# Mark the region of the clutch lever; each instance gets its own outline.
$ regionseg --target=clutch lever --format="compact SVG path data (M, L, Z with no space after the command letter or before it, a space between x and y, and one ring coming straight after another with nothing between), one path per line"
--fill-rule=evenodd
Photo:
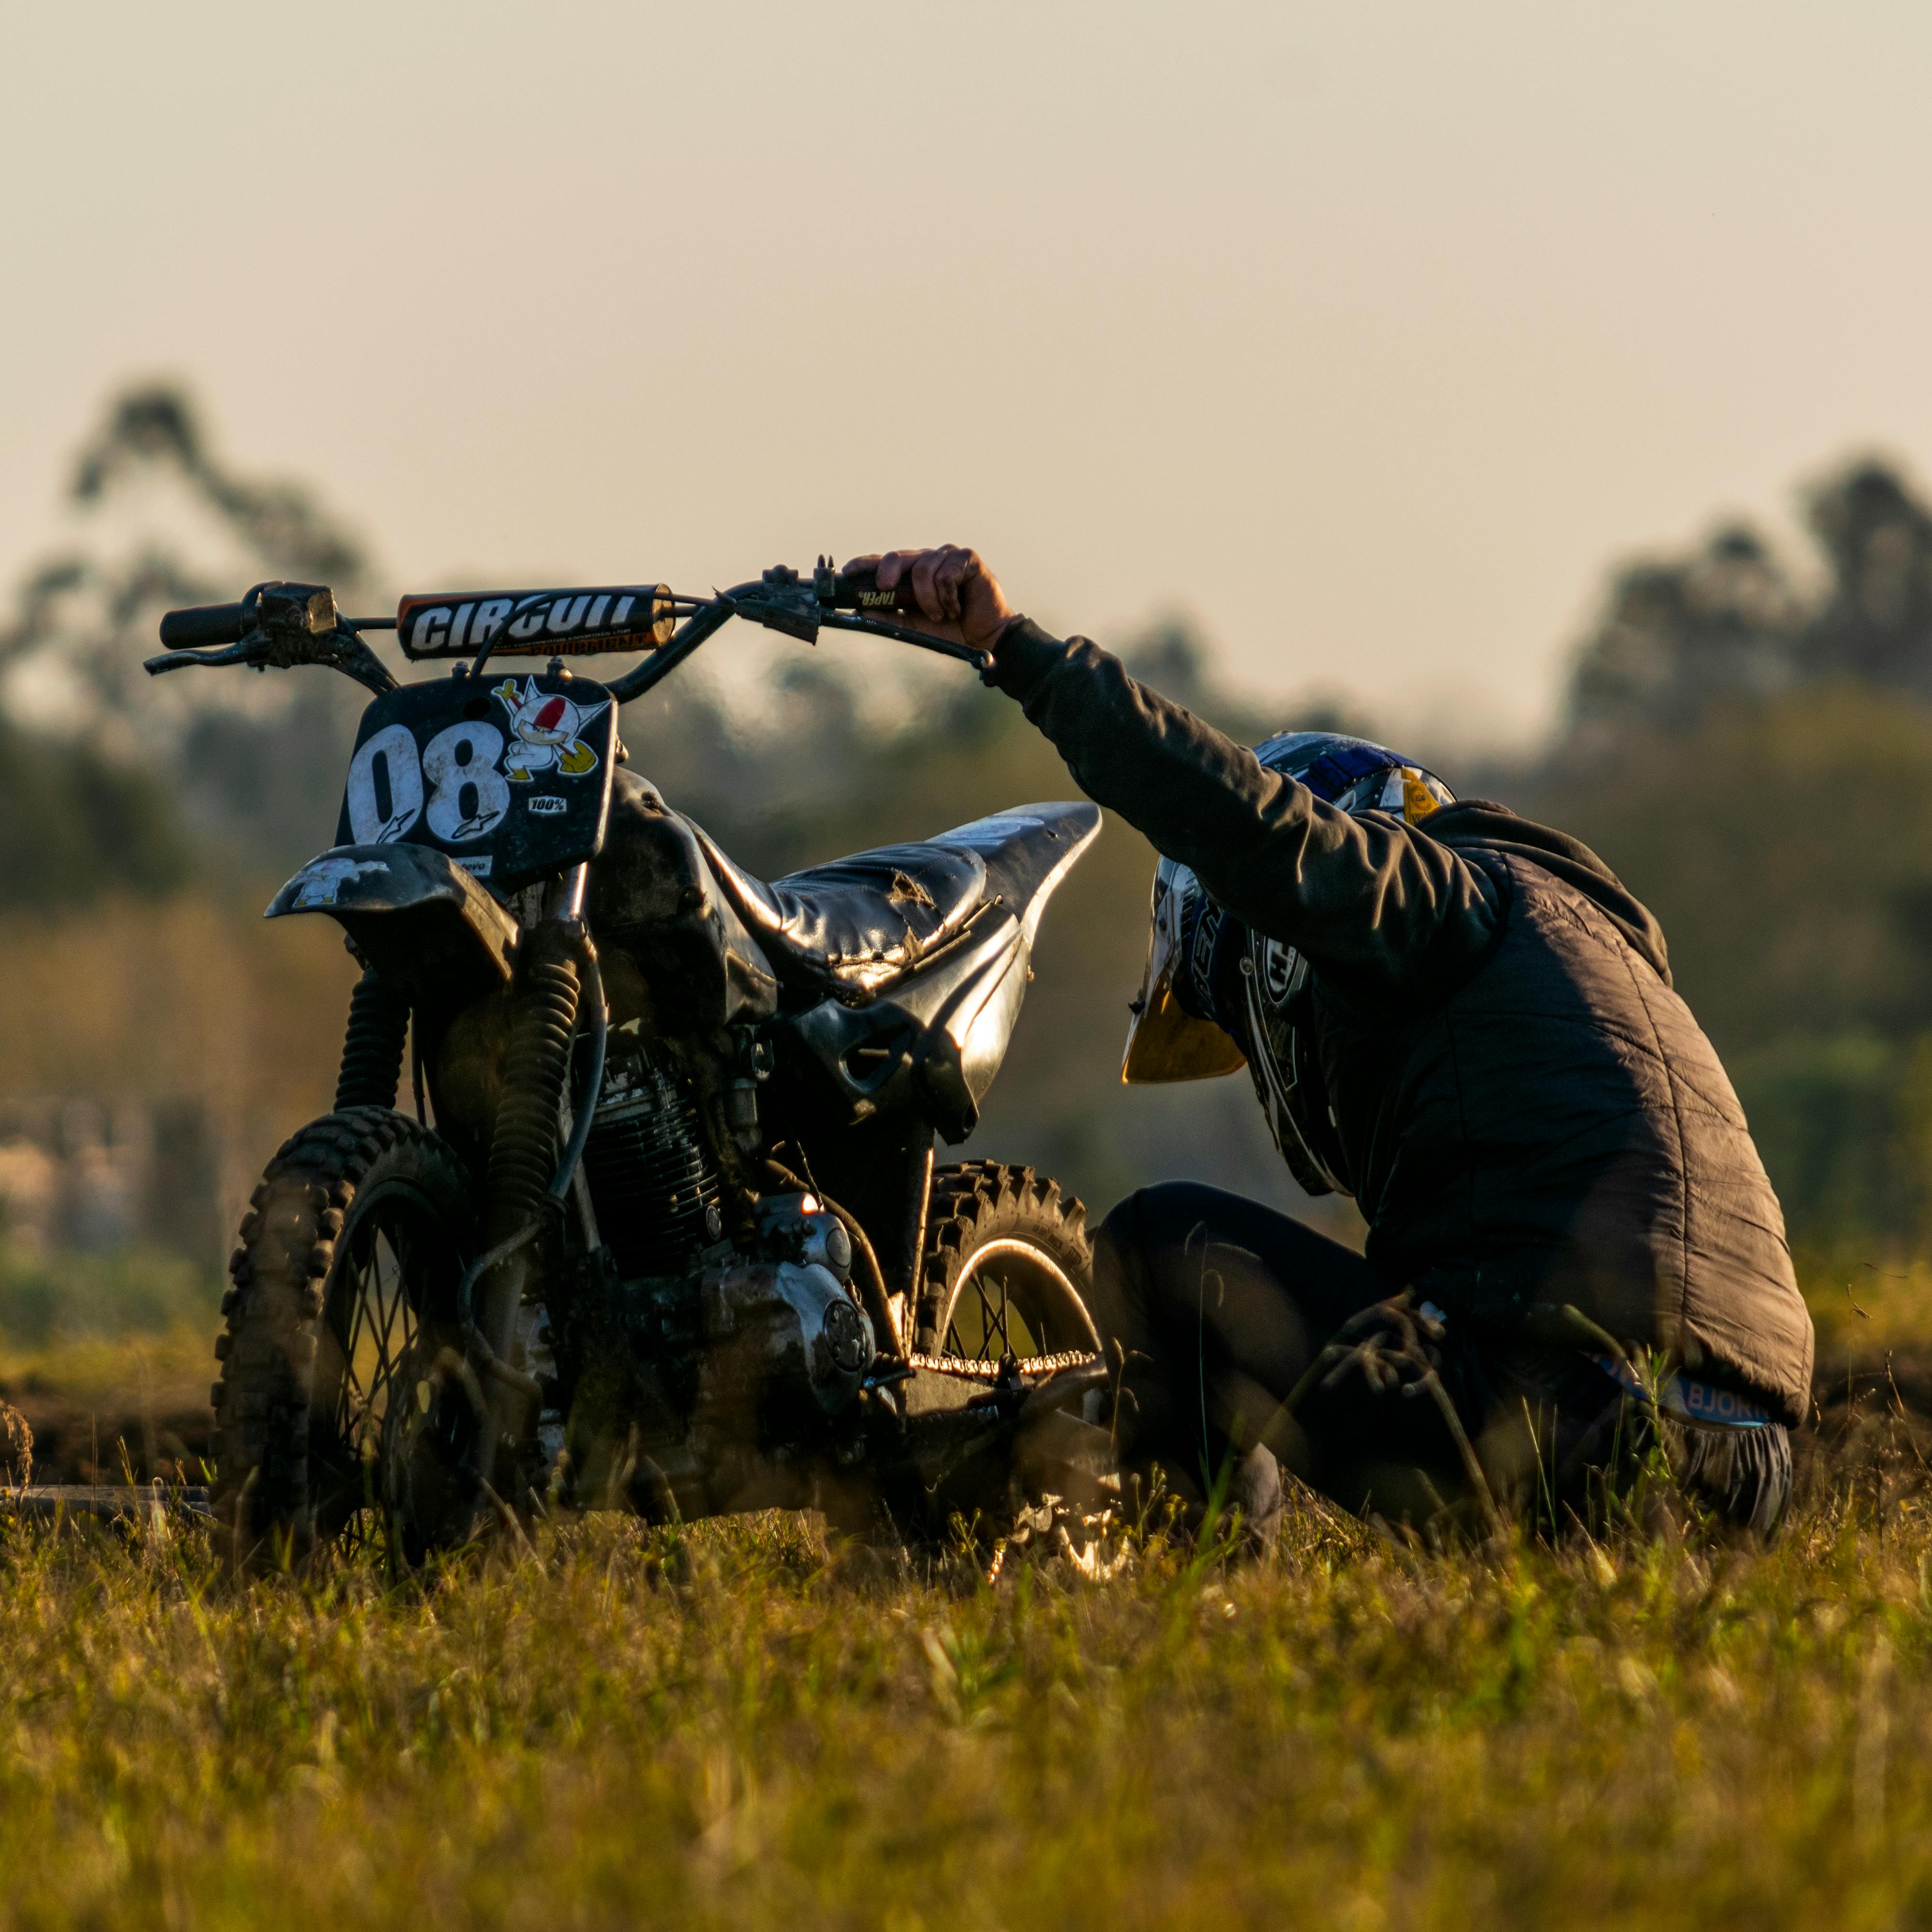
M250 662L249 638L218 650L183 649L160 654L144 660L143 668L150 676L158 676L169 671L191 665L218 666Z
M237 640L220 649L177 649L145 661L144 668L153 676L194 664L215 667L243 663L259 670L313 664L340 671L379 696L397 688L396 680L358 636L357 623L340 616L332 592L325 586L272 582L255 586L239 604L171 614L163 620L163 640L216 643L226 636Z

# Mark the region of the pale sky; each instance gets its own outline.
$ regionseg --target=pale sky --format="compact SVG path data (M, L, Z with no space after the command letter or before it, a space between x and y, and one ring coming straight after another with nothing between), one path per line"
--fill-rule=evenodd
M668 580L700 592L777 562L944 538L978 544L1022 605L1053 626L1116 635L1162 606L1193 611L1249 686L1343 686L1393 718L1520 734L1550 715L1570 644L1613 558L1695 538L1721 512L1786 516L1792 484L1848 450L1880 448L1931 476L1932 8L1918 4L1460 0L1454 4L740 4L28 6L0 0L1 582L60 532L52 506L72 449L112 385L148 373L189 378L236 463L316 480L401 583Z

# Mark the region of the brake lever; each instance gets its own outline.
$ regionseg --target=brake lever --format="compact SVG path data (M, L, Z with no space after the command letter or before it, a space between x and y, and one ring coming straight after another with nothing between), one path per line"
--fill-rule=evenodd
M809 644L815 643L819 629L828 627L904 643L964 662L983 674L993 663L989 652L881 618L832 608L830 567L822 562L813 579L807 580L786 568L767 572L762 581L737 587L724 596L737 616Z
M266 662L282 668L295 663L320 664L344 674L380 697L398 688L398 681L354 630L340 624L335 630L309 640L306 649L285 660L279 652L266 658Z
M818 620L821 625L857 633L882 637L941 654L968 664L983 674L994 662L991 652L896 624L854 613L821 610Z

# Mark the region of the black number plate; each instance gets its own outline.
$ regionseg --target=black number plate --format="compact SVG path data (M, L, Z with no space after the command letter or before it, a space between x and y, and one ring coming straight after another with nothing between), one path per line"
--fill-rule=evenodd
M439 848L500 895L595 856L601 848L608 812L616 736L616 708L604 687L585 678L527 675L446 679L400 688L370 704L359 724L337 832L337 844L370 844L400 841Z

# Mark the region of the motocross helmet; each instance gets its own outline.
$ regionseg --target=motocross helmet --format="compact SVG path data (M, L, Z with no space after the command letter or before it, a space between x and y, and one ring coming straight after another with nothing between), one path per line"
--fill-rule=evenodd
M1157 864L1153 886L1150 950L1140 994L1132 1006L1120 1078L1130 1084L1170 1082L1220 1076L1243 1067L1258 1016L1221 1010L1229 1001L1229 980L1224 970L1238 949L1250 954L1246 984L1280 1009L1306 976L1306 964L1292 947L1252 932L1210 899L1190 868L1163 856ZM1369 741L1329 732L1289 732L1272 736L1253 748L1262 765L1302 783L1321 798L1348 812L1384 812L1414 825L1454 799L1446 784L1414 760Z

